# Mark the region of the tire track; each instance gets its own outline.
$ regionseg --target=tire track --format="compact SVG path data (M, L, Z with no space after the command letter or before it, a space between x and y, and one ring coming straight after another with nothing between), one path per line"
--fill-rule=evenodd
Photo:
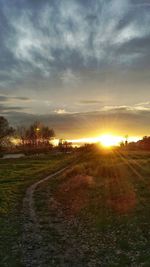
M22 262L23 266L28 267L42 267L47 266L46 259L47 250L44 244L41 233L40 226L38 219L36 215L34 199L34 193L37 187L39 186L50 179L55 177L59 175L69 168L71 166L68 166L64 168L40 180L31 185L27 190L25 196L23 200L23 225L22 246Z

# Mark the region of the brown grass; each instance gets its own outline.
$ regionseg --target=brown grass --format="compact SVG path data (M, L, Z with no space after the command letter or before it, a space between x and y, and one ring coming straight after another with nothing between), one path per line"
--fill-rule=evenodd
M62 184L58 189L55 195L56 198L59 203L61 203L61 205L66 215L77 215L77 212L78 214L80 210L86 206L89 200L88 194L88 190L89 188L94 186L94 184L93 177L85 175L78 175L71 178Z
M120 214L125 214L130 212L135 208L136 202L136 197L135 193L131 191L132 192L127 192L122 195L119 196L119 195L115 197L111 197L111 195L107 202L108 205L111 209Z

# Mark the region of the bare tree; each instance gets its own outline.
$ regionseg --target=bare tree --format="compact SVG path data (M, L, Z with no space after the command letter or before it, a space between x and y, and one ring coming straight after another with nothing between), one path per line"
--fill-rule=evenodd
M23 126L19 126L16 131L16 136L20 138L21 145L23 145L23 147L26 143L26 128Z
M15 130L11 127L10 127L8 122L7 119L1 116L0 117L0 148L2 147L4 143L8 140L7 138L12 135L13 135L14 131Z
M54 130L49 128L50 127L44 126L41 128L41 133L42 141L44 144L48 144L50 140L54 137L55 137L55 135Z
M38 122L35 122L28 128L23 127L19 127L19 132L18 130L19 136L21 140L22 145L28 145L33 147L37 147L49 144L49 142L55 135L54 130L49 128L50 127L45 126Z

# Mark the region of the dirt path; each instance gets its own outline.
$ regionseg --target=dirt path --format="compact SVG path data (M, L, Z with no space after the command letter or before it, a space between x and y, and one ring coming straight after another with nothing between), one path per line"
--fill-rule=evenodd
M70 168L69 166L37 182L32 185L27 189L25 197L23 201L23 216L24 218L22 244L22 263L24 267L63 267L71 267L96 266L92 264L86 264L82 261L85 261L85 253L89 252L89 246L88 241L90 233L86 233L83 225L74 218L67 220L64 216L63 212L59 206L59 203L52 196L48 195L50 207L53 215L49 214L48 222L41 226L40 220L43 219L36 214L36 204L34 198L34 194L38 186L44 183L50 179L58 176L66 170ZM56 233L57 242L54 236L52 240L47 242L46 239L45 232L49 233L48 229L52 229L52 235ZM94 250L92 251L91 260L95 259L94 258ZM91 241L93 239L92 232L90 237ZM77 232L76 234L74 231L75 227Z
M36 266L37 267L41 267L48 266L46 263L46 259L47 249L44 245L42 238L39 222L38 218L36 215L34 199L34 193L37 187L41 184L56 176L57 176L64 172L69 167L66 167L62 169L33 184L27 189L23 202L23 224L22 251L22 260L23 266L28 267L32 267Z
M136 212L133 218L129 216L127 222L121 218L120 212L130 213L130 208L134 208L136 201L136 190L134 196L134 190L135 182L137 182L137 191L141 189L138 186L141 181L138 177L142 177L134 166L120 157L120 162L126 163L124 167L116 164L110 167L108 161L106 167L101 169L102 176L104 172L104 180L97 182L97 188L92 187L98 198L92 200L96 208L97 214L91 210L90 213L85 213L83 219L78 216L73 216L67 211L70 208L68 198L73 205L75 198L79 199L80 194L85 197L86 186L84 184L84 192L79 192L83 184L79 183L79 189L77 190L78 183L73 178L67 177L65 181L60 174L71 167L65 168L35 183L28 188L23 203L24 227L22 249L23 253L22 258L23 267L104 267L111 266L113 262L115 266L144 266L138 264L139 260L138 255L148 255L148 249L147 240L139 222L137 224L138 215ZM127 250L126 245L129 242L135 245L133 249ZM128 184L128 180L135 178L134 186L132 188L132 182ZM145 224L147 216L140 221ZM143 247L139 250L139 239ZM85 175L84 181L91 182ZM98 222L98 228L93 226ZM57 181L50 178L57 177ZM55 189L55 182L59 184ZM124 261L124 259L128 261L128 265ZM51 179L50 183L45 182ZM128 179L124 180L124 177L128 177ZM70 195L67 194L69 188ZM34 192L35 194L37 198L34 198ZM74 191L76 195L73 195Z

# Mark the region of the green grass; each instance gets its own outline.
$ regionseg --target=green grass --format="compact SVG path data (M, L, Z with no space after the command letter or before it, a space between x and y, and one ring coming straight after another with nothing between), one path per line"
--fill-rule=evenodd
M53 236L53 231L49 226L49 217L57 217L57 210L52 210L50 205L48 205L50 197L54 197L61 206L64 216L64 222L71 221L73 216L77 220L77 224L70 228L70 239L73 239L76 246L82 249L82 245L84 245L82 262L82 266L87 266L87 264L93 264L93 266L150 266L150 257L149 253L150 241L150 228L149 224L150 218L150 192L150 152L115 152L94 152L83 156L81 161L64 175L47 182L37 189L36 193L37 213L41 219L41 227L44 237L47 241L47 245L51 242L55 242L55 246L59 248L60 243L64 248L64 252L61 251L62 255L67 249L67 243L65 244L64 239L57 233ZM54 266L61 266L58 259L58 265L54 262ZM64 231L64 236L68 233ZM55 254L53 258L57 258Z
M26 190L29 185L38 180L58 170L64 166L71 161L74 156L70 155L46 155L39 157L30 157L19 159L14 159L0 160L0 266L6 267L5 266L15 267L21 266L21 244L20 242L22 222L22 201Z
M47 254L47 258L48 266L61 266L59 257L64 255L71 247L75 248L69 259L66 263L67 266L78 264L82 262L82 267L90 265L97 266L118 266L122 267L127 266L150 266L150 260L149 251L150 229L149 225L150 217L150 196L149 192L150 188L150 153L146 152L121 152L117 151L111 152L107 151L103 152L96 152L83 154L79 161L62 175L54 178L40 185L36 190L35 195L35 199L37 215L40 220L40 225L44 243L49 250L49 244L55 245L55 251ZM51 173L61 168L73 160L74 156L70 155L47 155L39 157L30 157L22 159L18 159L0 160L0 266L5 267L21 267L21 260L22 246L21 242L22 226L22 201L26 190L29 185ZM52 196L59 204L59 208L52 208L50 200ZM50 218L55 221L60 229L60 233L49 222ZM59 210L60 209L64 215L57 219ZM71 223L75 218L76 224Z

